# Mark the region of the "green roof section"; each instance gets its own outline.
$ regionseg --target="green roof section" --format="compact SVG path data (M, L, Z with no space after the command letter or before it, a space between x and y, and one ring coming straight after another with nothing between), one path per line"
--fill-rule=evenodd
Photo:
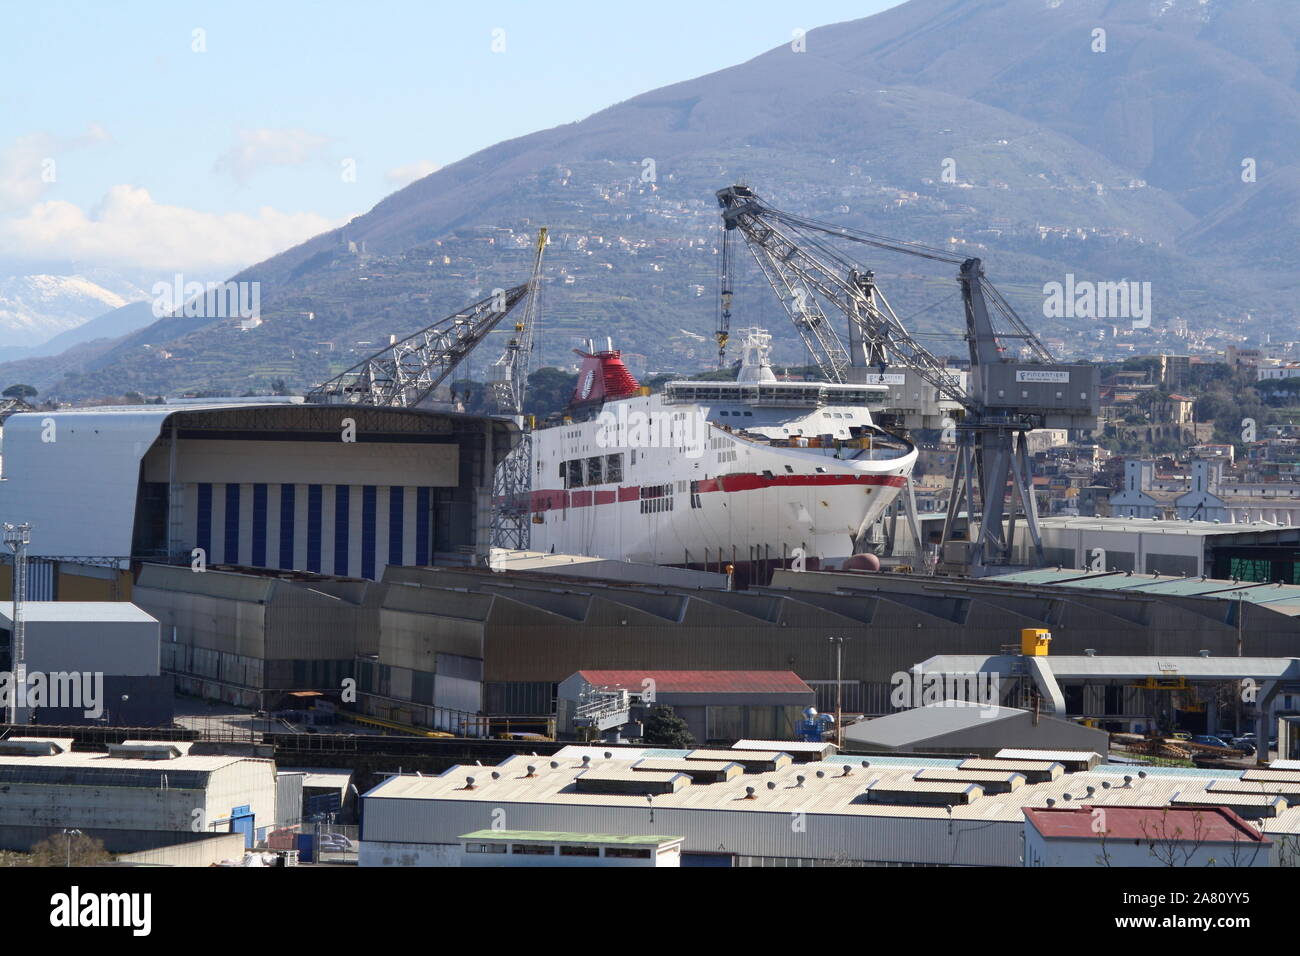
M457 839L470 841L487 840L523 842L537 842L581 844L657 846L684 840L683 836L655 835L628 835L550 831L506 830L484 829L461 835Z

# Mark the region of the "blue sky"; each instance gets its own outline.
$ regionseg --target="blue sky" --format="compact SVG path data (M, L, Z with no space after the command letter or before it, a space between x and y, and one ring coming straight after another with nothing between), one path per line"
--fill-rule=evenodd
M7 3L0 7L0 259L61 256L110 268L227 268L247 264L358 214L423 171L446 165L503 139L576 120L643 91L733 65L790 40L793 31L879 13L899 0L754 0L720 3L649 0L645 2L282 2L256 3ZM355 179L345 176L345 161L355 162Z

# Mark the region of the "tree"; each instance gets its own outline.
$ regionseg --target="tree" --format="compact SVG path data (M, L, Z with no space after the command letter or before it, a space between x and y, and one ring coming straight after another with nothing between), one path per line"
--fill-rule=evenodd
M577 382L577 374L562 371L552 367L544 367L530 373L526 398L526 412L537 416L538 420L543 420L550 414L561 412L568 406Z
M37 389L31 385L18 383L11 385L0 394L8 398L17 398L25 400L36 397L39 394Z
M695 741L685 720L675 714L672 708L664 705L655 705L644 722L643 742L648 745L672 749L694 749Z
M33 846L26 865L41 867L66 867L71 859L72 866L98 866L109 862L112 858L105 850L101 840L82 833L55 833Z

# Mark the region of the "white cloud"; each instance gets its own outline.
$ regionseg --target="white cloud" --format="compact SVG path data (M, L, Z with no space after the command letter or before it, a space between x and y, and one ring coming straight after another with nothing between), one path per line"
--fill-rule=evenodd
M0 151L0 212L25 209L38 200L57 180L57 162L60 155L66 152L112 141L109 132L98 124L91 124L82 136L64 137L42 132L32 133L19 137Z
M324 158L326 149L332 142L331 138L302 129L262 129L240 131L238 143L218 158L214 169L219 172L229 172L237 183L246 184L258 170L268 166L300 166Z
M422 160L388 170L385 175L388 182L400 188L437 171L441 167L429 160Z
M67 201L40 201L23 214L0 221L0 256L29 259L48 258L74 259L89 266L194 271L233 271L268 258L347 220L332 221L313 213L288 213L264 206L255 216L242 213L215 214L156 203L145 189L128 185L112 186L100 205L90 213Z

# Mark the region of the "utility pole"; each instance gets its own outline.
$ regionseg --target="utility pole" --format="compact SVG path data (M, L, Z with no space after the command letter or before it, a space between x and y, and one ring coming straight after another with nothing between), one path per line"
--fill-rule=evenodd
M1239 659L1244 656L1244 635L1243 630L1244 592L1238 591L1236 595L1237 599L1236 628L1237 632L1236 639L1236 655ZM1234 734L1240 736L1243 712L1242 703L1242 696L1239 685L1234 693L1235 704L1234 713ZM1267 739L1264 744L1267 751ZM1258 753L1258 741L1256 745Z
M11 641L14 682L7 721L12 725L19 724L19 696L23 698L22 713L26 718L26 680L24 606L26 594L27 546L30 542L31 525L27 523L15 526L11 523L3 523L3 540L14 553L12 588L13 607Z
M828 639L836 646L836 743L837 749L842 749L843 736L842 713L842 651L845 637L832 637Z

